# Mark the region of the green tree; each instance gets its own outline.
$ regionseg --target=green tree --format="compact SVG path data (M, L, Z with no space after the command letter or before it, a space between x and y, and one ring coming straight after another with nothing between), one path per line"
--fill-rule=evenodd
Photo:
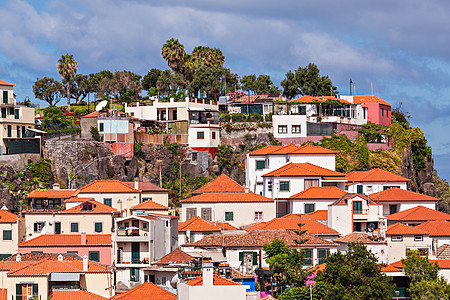
M240 83L241 81L241 88L249 92L251 91L255 93L257 89L256 84L256 80L257 78L255 74L251 74L249 75L245 75L241 78Z
M138 98L140 92L142 88L141 82L141 75L136 74L130 71L123 70L125 71L115 71L113 75L114 84L112 89L115 95L115 98L119 100L119 102L124 103L129 103Z
M67 107L68 111L70 110L71 88L71 81L77 72L78 68L78 63L74 60L73 55L66 54L66 55L61 56L61 57L58 61L57 68L59 73L62 77L62 78L66 80L66 87Z
M428 257L423 257L416 251L410 251L407 255L407 259L402 259L402 263L404 264L404 270L405 274L410 280L412 284L419 282L423 280L429 281L430 280L436 280L438 276L439 267L436 261L433 265L428 259Z
M162 72L161 70L155 68L151 68L148 73L143 77L142 82L142 88L145 90L149 91L152 89L156 89L156 84L158 79Z
M277 94L281 93L281 90L277 87L273 85L273 81L271 79L269 75L260 75L256 78L255 85L255 89L256 94Z
M33 85L33 90L35 97L48 103L50 106L55 105L60 101L63 92L63 88L62 84L58 81L52 78L44 77L36 80Z
M111 71L107 70L102 70L101 72L95 73L90 74L89 77L92 87L94 93L95 91L97 99L98 98L102 98L104 96L108 96L108 97L113 93L114 85L114 75Z
M291 99L300 94L300 92L298 84L295 77L295 75L291 70L286 73L286 78L282 80L280 84L283 88L283 95L288 98Z
M71 94L71 98L75 100L76 103L80 103L82 101L87 97L89 93L93 92L93 88L92 83L89 76L87 75L80 74L76 74L71 80L70 86ZM63 78L63 85L65 90L67 90L67 80Z
M43 129L55 129L64 128L70 125L70 123L66 116L66 115L59 107L53 106L48 106L48 107L44 109L44 118L43 123L42 125Z
M326 283L328 287L328 291L325 299L356 299L386 299L391 299L395 288L391 278L385 275L381 271L381 265L378 264L376 256L361 243L349 243L348 250L345 254L339 251L329 256L326 261L326 266L322 274L319 274L320 280Z
M50 160L41 158L40 160L36 162L31 164L28 169L29 169L33 177L33 180L35 183L42 184L44 188L50 188L53 183L52 164Z
M411 296L413 300L445 300L450 299L450 286L442 276L434 280L423 280L411 285L410 288Z
M178 39L171 38L171 39L166 41L161 50L161 54L163 59L167 61L168 65L172 70L173 74L180 71L185 61L186 57L184 46L180 43L179 43Z

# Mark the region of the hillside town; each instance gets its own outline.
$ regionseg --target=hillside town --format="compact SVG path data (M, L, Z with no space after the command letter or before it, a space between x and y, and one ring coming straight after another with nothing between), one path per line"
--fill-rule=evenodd
M67 144L71 140L95 140L108 149L111 155L133 160L137 146L177 144L187 146L186 162L204 170L210 169L221 155L221 146L225 143L237 149L244 139L233 139L229 128L243 123L232 119L247 114L265 122L263 135L271 135L274 142L248 150L243 161L242 183L233 180L230 172L219 173L191 192L182 195L182 163L173 161L169 167L179 164L179 202L177 206L172 198L178 187L164 188L160 165L159 177L149 181L137 176L127 181L110 178L97 178L79 186L81 173L75 173L77 165L67 168L67 180L53 181L51 186L39 184L13 207L4 202L0 212L1 241L0 254L0 299L237 299L275 299L295 289L291 282L285 283L281 277L307 274L307 299L318 296L321 282L312 280L330 272L335 257L366 250L380 277L393 283L387 291L391 299L409 299L411 279L406 260L411 257L437 267L437 276L448 283L450 279L450 215L440 208L440 199L429 193L420 193L411 179L380 167L343 172L340 152L321 146L322 138L339 135L355 141L359 130L369 123L383 128L391 125L393 111L388 102L374 95L320 96L303 96L290 100L278 94L244 95L240 97L220 96L217 101L191 98L161 100L153 96L151 104L141 101L130 102L120 111L100 101L94 110L78 117L79 131L50 135L43 124L49 120L30 107L17 103L12 83L0 81L1 111L0 150L6 160L48 160L52 138ZM294 256L301 254L299 270L293 275L285 275L274 262L273 249L276 245ZM396 141L392 136L384 135L367 145L367 151L391 149ZM246 127L240 130L246 134L251 131ZM72 114L60 112L68 119ZM264 123L257 121L247 126Z

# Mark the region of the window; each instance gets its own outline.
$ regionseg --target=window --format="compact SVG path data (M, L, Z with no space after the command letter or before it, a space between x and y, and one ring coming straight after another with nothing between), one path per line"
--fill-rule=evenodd
M303 265L307 265L308 266L312 265L312 250L308 249L307 249L305 250L304 251L304 258Z
M45 225L45 222L35 222L34 225L34 232L36 233L40 233Z
M304 208L305 213L307 213L314 212L315 210L315 204L306 204L305 203Z
M100 260L100 255L99 251L89 251L88 256L89 256L89 260L97 262L101 261Z
M87 203L83 203L82 208L82 210L91 211L93 210L93 204L89 202L85 202Z
M328 255L328 251L325 249L320 249L318 250L318 254L319 262L317 263L321 264L325 263L325 261Z
M353 213L356 214L361 214L362 212L362 202L360 201L353 201Z
M14 115L14 108L9 108L9 109L8 112L9 110L9 115Z
M199 131L198 133L197 131L197 139L204 139L204 132L203 131Z
M319 179L305 179L304 182L304 188L307 189L311 187L318 187L319 185Z
M61 223L59 222L55 222L54 225L54 233L57 234L61 234Z
M401 235L392 235L391 237L391 241L403 241L403 236Z
M29 299L38 299L38 284L32 283L28 283L24 284L22 283L18 283L20 284L16 284L16 295L15 299L24 299L22 300Z
M137 268L131 268L130 273L130 281L135 282L139 282L139 269Z
M212 139L216 139L216 132L213 131L212 134Z
M143 229L147 229L147 224L148 223L144 222L142 224Z
M15 119L19 119L19 109L15 109L14 114Z
M16 137L19 138L20 138L20 126L17 126L16 129Z
M143 199L142 197L142 202L149 201L147 200L152 200L152 198L150 197L144 197Z
M367 186L367 194L371 194L373 190L373 187L371 186Z
M104 198L103 201L104 204L111 207L112 205L112 198Z
M265 160L257 160L256 163L256 170L263 170L265 167Z
M271 192L272 192L272 182L270 181L267 182L268 186L268 191Z
M293 134L297 134L301 133L301 125L292 125L292 132Z
M197 162L198 157L198 153L197 152L193 152L191 155L191 161L195 162L196 160Z
M363 193L363 186L361 185L357 185L357 193Z
M192 231L190 234L189 241L191 243L195 242L195 235Z
M186 220L190 220L192 218L197 216L197 209L195 208L187 208L186 211Z
M255 211L254 215L255 217L254 219L257 221L262 221L263 219L263 212L261 211Z
M78 254L78 251L67 251L68 254Z
M389 210L391 215L392 214L397 213L397 205L393 204L394 205L389 205Z
M11 125L7 125L7 137L12 137L12 126Z
M12 240L12 230L3 230L3 239L4 241L8 240Z
M384 109L382 108L381 109L383 118L384 116Z
M362 230L362 228L361 223L357 222L354 222L353 225L353 231L356 232L361 232Z
M423 241L423 235L415 235L414 237L414 241Z
M278 133L282 134L286 134L287 132L287 125L279 125L278 128Z
M71 232L79 232L79 223L74 223L76 222L72 223L71 224Z
M280 181L280 191L289 191L290 189L290 182L288 181Z
M210 208L201 208L201 218L205 220L206 221L212 221L212 209Z
M100 233L104 230L102 230L102 225L104 225L100 222L95 222L95 231L96 233Z
M104 123L99 123L99 132L104 132Z
M396 188L400 188L400 186L383 186L383 190L388 190L388 189L396 187Z
M1 110L2 118L6 118L6 108L2 108Z
M8 91L3 91L3 103L6 104L8 103Z
M169 220L165 220L165 224L166 228L170 228L170 224Z
M234 213L232 212L225 212L225 221L233 221L234 219Z

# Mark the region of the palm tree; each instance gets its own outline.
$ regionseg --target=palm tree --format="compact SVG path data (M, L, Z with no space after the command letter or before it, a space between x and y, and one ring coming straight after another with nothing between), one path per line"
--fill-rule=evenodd
M172 38L166 41L161 50L161 54L164 60L168 61L168 66L172 69L172 73L179 72L184 64L186 54L184 47L177 39Z
M57 68L59 73L66 82L67 108L69 112L70 110L70 95L71 81L74 77L77 72L78 67L78 63L74 60L73 55L66 54L66 55L61 56L61 57L58 61Z

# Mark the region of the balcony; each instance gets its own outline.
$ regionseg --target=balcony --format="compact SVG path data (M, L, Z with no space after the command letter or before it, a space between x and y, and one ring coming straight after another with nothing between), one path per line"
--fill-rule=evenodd
M128 268L133 267L145 267L150 265L150 262L149 257L137 258L124 257L122 255L121 257L117 257L116 267L124 267Z
M116 241L119 242L149 242L150 238L149 232L143 230L135 229L127 229L124 227L120 227L117 232L116 237Z

